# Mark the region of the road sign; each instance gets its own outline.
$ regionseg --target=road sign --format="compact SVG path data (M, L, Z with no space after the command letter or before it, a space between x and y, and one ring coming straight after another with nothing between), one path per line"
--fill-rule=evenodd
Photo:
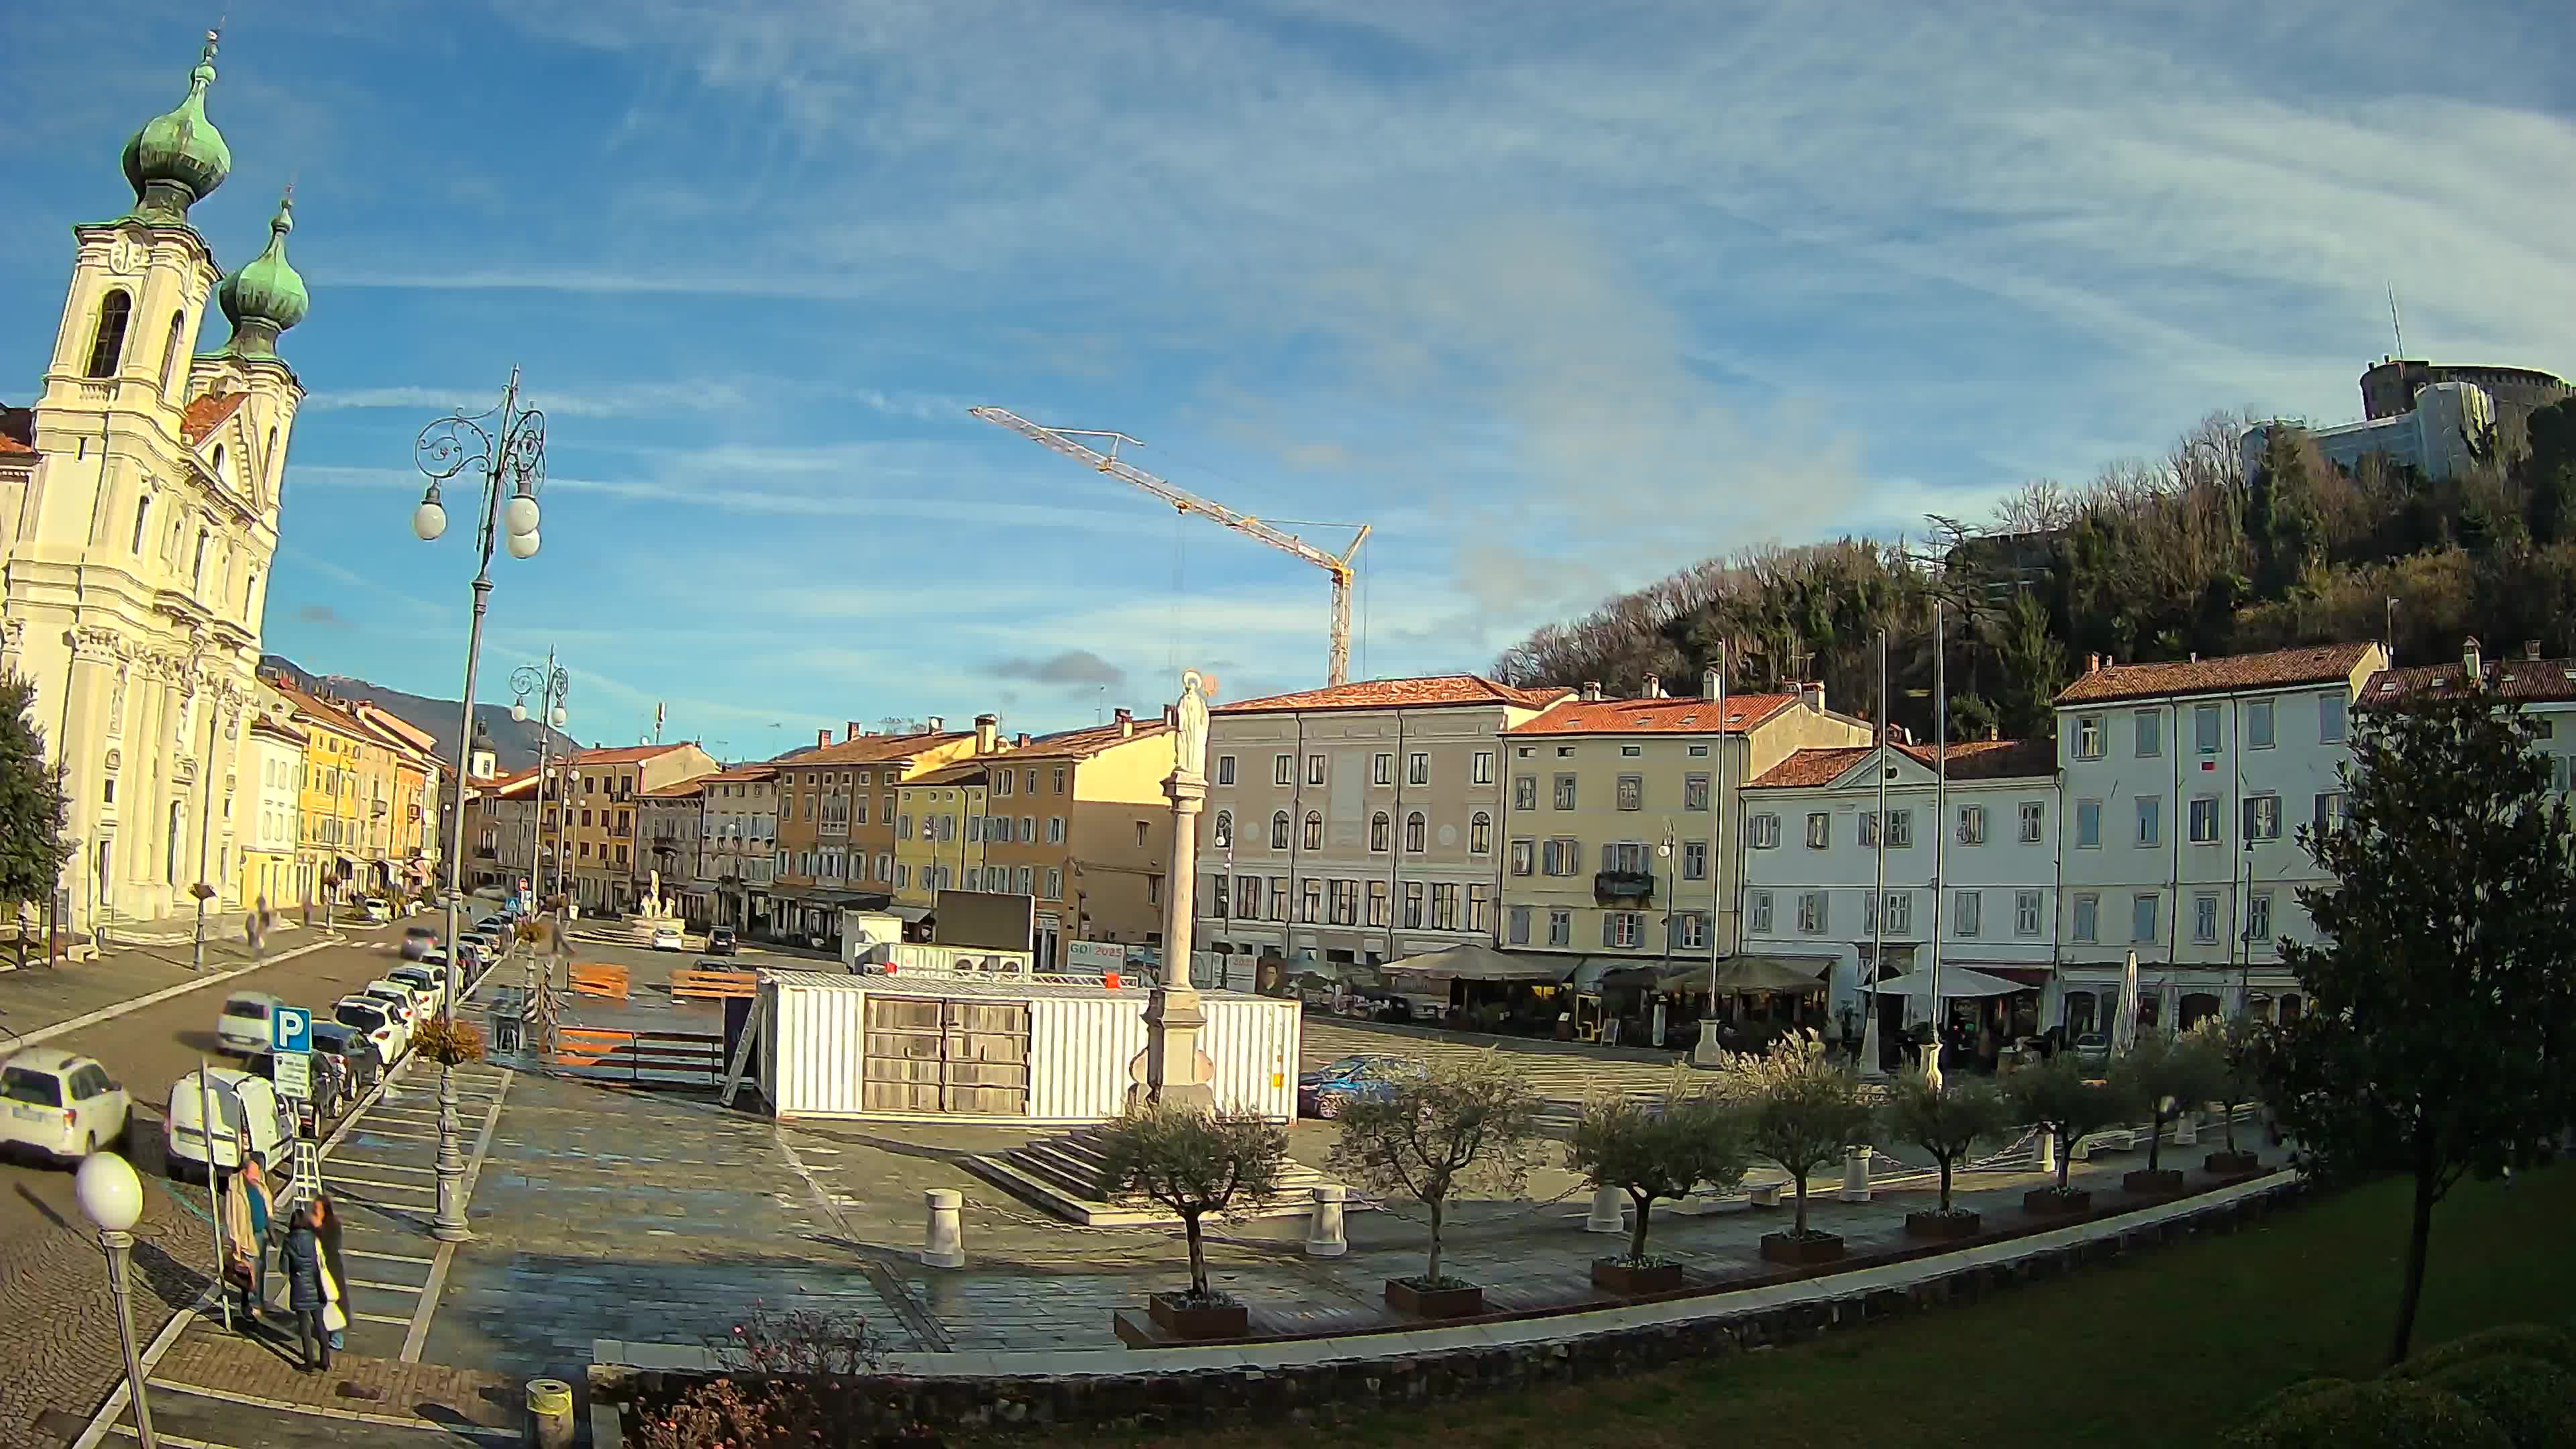
M282 1006L274 1010L271 1017L271 1032L272 1048L279 1053L304 1053L310 1050L311 1013L307 1009Z
M304 1051L279 1051L273 1057L273 1081L279 1095L290 1101L308 1101L311 1097L310 1054Z

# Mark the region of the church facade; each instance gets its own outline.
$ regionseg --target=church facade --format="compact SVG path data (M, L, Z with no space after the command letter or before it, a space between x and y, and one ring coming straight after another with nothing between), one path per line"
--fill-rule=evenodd
M135 205L116 219L80 225L60 324L36 402L0 432L0 666L34 682L36 723L64 774L66 833L77 845L62 882L74 927L165 918L193 911L199 882L221 903L238 895L241 852L257 844L260 786L246 742L257 713L261 618L278 523L283 469L303 389L276 342L307 313L307 291L285 256L291 209L282 199L264 251L227 275L188 211L228 177L231 155L206 113L216 42L211 34L178 108L143 125L122 154ZM230 335L203 351L210 307L221 311Z

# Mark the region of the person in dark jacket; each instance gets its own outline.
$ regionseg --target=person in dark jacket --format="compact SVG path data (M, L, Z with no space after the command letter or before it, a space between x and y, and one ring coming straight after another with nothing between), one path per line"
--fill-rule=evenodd
M329 1301L326 1291L326 1262L309 1205L296 1210L281 1256L289 1281L289 1306L295 1318L300 1358L306 1372L327 1371L330 1365L329 1335L322 1316Z
M340 1310L344 1322L352 1311L348 1296L350 1279L343 1262L342 1249L343 1222L336 1211L336 1205L328 1194L316 1191L311 1200L311 1210L322 1255L334 1295L332 1301ZM336 1352L345 1347L344 1328L330 1328L328 1332L329 1347Z

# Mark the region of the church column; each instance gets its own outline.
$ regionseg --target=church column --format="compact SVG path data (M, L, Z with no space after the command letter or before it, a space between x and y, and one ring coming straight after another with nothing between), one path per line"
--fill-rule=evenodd
M54 750L56 762L63 767L67 830L81 838L77 862L65 870L74 905L74 920L86 924L100 882L98 875L102 839L111 842L103 858L113 862L113 827L100 821L106 769L106 705L118 663L112 634L84 629L71 633L72 658L66 689L61 737Z

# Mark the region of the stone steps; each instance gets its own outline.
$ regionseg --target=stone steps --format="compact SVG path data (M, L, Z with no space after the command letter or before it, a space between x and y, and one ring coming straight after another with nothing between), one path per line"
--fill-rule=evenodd
M1082 1128L1034 1140L996 1155L980 1155L963 1160L969 1170L1023 1202L1073 1223L1089 1226L1157 1226L1178 1224L1178 1217L1155 1205L1110 1204L1097 1198L1097 1171L1101 1162L1097 1128ZM1302 1216L1310 1210L1312 1188L1330 1181L1314 1169L1292 1160L1283 1167L1279 1193L1265 1206L1224 1215L1236 1219Z

